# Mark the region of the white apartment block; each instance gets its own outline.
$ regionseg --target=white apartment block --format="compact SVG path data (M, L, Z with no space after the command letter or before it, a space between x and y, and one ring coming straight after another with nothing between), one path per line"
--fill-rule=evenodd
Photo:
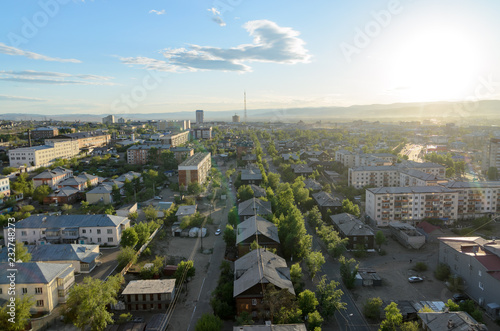
M341 150L335 151L335 160L336 162L340 162L342 164L346 167L355 167L356 165L356 158L357 154L353 152L346 150Z
M0 196L7 197L11 196L10 195L10 181L8 177L4 176L0 176Z
M436 218L452 220L456 219L458 214L458 193L448 188L440 186L426 186L424 187L391 187L371 188L366 190L366 214L380 226L388 226L390 222L395 221L407 222L416 221L426 218Z
M445 172L445 167L438 164L428 162L424 163L410 162L406 162L392 166L362 166L349 168L348 173L348 185L353 186L358 189L368 186L377 187L421 186L432 185L447 182L444 180Z
M46 145L14 149L9 151L9 161L11 167L32 166L36 167L47 166L51 164L57 159L71 158L79 154L78 142L69 140L51 141L46 140Z
M492 138L490 140L488 153L489 165L491 167L495 167L500 170L500 138Z
M458 194L458 219L466 219L475 218L487 215L493 215L500 212L498 205L500 204L500 181L490 181L486 182L450 182L444 185Z
M69 264L43 263L38 262L29 262L25 263L20 263L16 264L15 295L19 297L26 295L30 296L34 299L34 304L29 311L33 314L38 312L49 313L61 303L65 303L67 299L70 288L74 285L75 281L74 268ZM11 295L8 293L12 290L8 276L13 273L9 269L8 262L0 263L0 299L6 300L10 300Z
M69 244L92 244L116 246L120 243L122 233L125 229L130 227L130 220L126 217L117 216L102 214L96 215L72 215L50 216L41 215L31 216L16 223L16 240L28 244L64 243ZM8 232L6 227L4 230L4 238L7 238Z
M399 171L398 167L394 166L363 166L361 167L357 167L349 168L348 173L348 185L353 186L357 189L360 189L366 186L379 187L398 187L400 182L399 177Z

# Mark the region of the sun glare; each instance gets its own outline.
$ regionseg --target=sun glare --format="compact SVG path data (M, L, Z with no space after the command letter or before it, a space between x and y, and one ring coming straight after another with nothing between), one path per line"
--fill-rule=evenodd
M399 97L405 101L420 101L459 100L465 98L470 92L471 83L477 80L481 64L480 53L475 41L470 35L455 28L436 28L417 31L412 35L408 35L406 42L399 44L394 53L393 63L389 64L392 68L391 78Z

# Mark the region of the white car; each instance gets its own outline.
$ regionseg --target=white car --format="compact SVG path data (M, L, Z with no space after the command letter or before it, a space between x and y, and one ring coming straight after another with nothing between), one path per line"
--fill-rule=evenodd
M162 197L160 196L156 196L155 195L154 200L162 200Z
M221 234L221 229L220 228L216 230L215 235L217 236Z

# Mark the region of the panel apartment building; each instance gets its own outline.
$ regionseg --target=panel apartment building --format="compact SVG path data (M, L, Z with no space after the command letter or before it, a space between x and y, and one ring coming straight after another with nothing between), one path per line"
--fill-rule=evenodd
M187 188L188 184L195 182L202 184L205 182L209 174L211 167L211 155L210 151L205 153L197 153L190 157L178 166L179 183L179 187L185 189Z
M78 142L70 140L46 140L46 145L37 146L20 148L11 150L8 152L10 165L11 167L32 166L36 167L47 166L51 164L57 159L71 158L79 154Z
M102 147L109 144L111 140L111 135L107 133L98 131L91 131L89 132L79 132L59 135L49 140L45 140L46 145L49 141L68 140L72 140L78 142L78 148L80 149L92 147Z
M348 185L353 186L358 189L362 188L366 186L383 187L416 186L415 184L419 184L419 186L436 185L436 184L446 182L445 178L445 167L441 165L429 162L423 163L408 161L398 165L388 166L362 166L349 168L348 173Z
M162 143L171 145L171 147L177 147L189 141L189 131L184 131L186 132L182 132L175 134L170 134L163 137L161 137Z
M54 127L39 127L32 130L31 131L31 137L34 139L42 139L51 138L58 135L59 133L59 129Z

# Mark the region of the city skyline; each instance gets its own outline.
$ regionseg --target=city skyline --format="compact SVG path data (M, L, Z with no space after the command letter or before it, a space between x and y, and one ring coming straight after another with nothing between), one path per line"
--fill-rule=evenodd
M277 1L270 3L260 1L166 2L154 1L145 3L90 1L46 0L27 4L10 1L1 4L0 25L4 33L0 38L0 113L39 114L56 115L78 113L97 115L106 114L190 112L200 108L208 112L243 110L243 93L246 89L249 117L252 109L269 109L323 107L344 107L354 105L450 101L465 102L500 98L500 69L495 62L500 46L494 35L500 24L494 18L500 4L493 1L474 2L469 0L433 2L429 0L411 1L364 1L354 4L343 1L308 3Z

